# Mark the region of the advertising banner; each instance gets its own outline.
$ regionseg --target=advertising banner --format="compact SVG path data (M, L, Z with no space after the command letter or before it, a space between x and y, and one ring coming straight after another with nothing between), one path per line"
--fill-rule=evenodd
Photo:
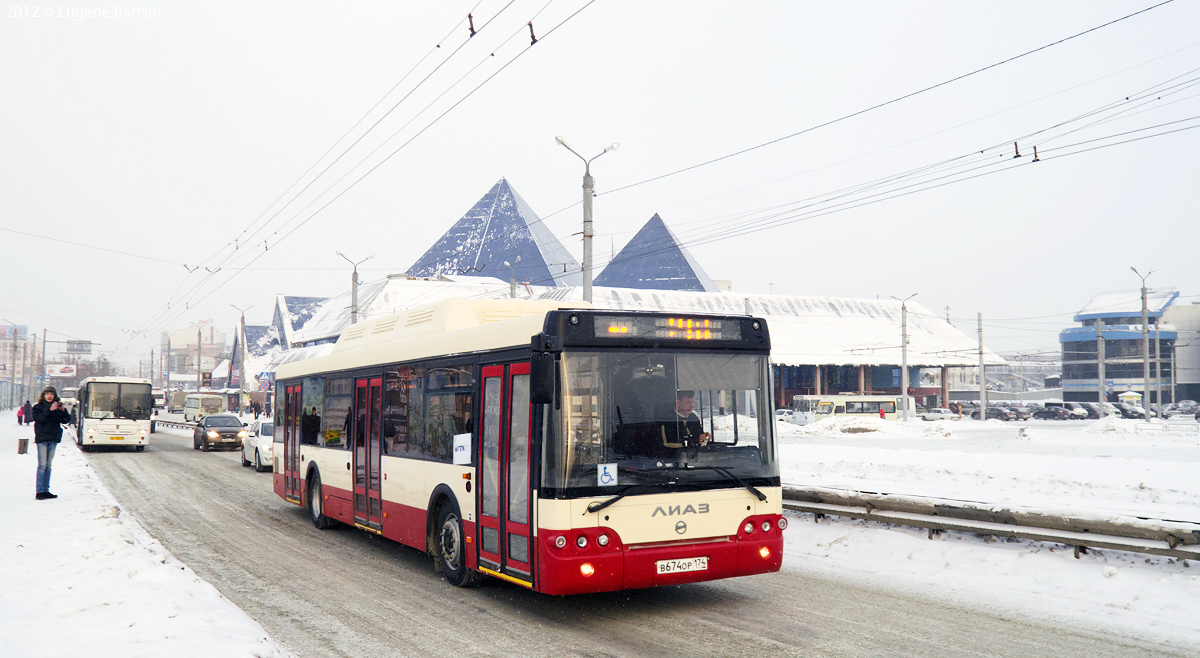
M77 377L77 366L73 364L62 364L46 363L46 377Z

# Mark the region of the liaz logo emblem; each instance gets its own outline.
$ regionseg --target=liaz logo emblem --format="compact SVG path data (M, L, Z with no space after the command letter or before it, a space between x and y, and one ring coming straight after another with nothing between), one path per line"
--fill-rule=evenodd
M687 531L687 526L685 522L681 520L676 523L675 527L675 531L679 534L683 534Z
M673 505L665 508L662 506L657 506L652 514L652 518L660 515L667 516L673 516L691 514L704 514L709 512L709 504L705 503L694 505Z

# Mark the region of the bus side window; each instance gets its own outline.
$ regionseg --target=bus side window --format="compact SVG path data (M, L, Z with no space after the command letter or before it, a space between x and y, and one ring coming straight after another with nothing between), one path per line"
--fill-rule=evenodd
M837 406L835 409L835 414L844 414L845 412L845 407L843 406Z

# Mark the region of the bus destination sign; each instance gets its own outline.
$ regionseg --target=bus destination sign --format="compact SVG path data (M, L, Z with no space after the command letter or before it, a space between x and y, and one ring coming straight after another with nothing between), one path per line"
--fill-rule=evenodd
M595 318L595 337L630 338L653 338L673 340L697 340L701 341L716 340L741 340L740 324L736 322L702 317L671 317L663 318L616 316L606 316L600 315Z

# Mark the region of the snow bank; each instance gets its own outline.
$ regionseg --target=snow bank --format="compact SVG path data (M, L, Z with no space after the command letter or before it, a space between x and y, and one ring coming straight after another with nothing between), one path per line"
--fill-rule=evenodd
M901 422L873 417L855 418L843 416L834 416L801 426L785 422L777 422L777 431L781 437L785 434L795 436L834 436L840 434L863 434L870 433L876 436L914 438L926 437L933 438L945 438L954 436L951 421L938 421L934 422L916 421Z
M175 558L114 500L73 442L60 443L53 465L51 489L61 497L55 500L35 501L36 449L31 440L27 455L16 455L17 438L32 438L32 427L17 427L13 411L0 413L0 495L7 501L4 524L0 525L0 562L5 584L0 593L0 655L28 657L85 655L91 658L171 657L178 658L218 656L268 658L288 656L253 619Z

